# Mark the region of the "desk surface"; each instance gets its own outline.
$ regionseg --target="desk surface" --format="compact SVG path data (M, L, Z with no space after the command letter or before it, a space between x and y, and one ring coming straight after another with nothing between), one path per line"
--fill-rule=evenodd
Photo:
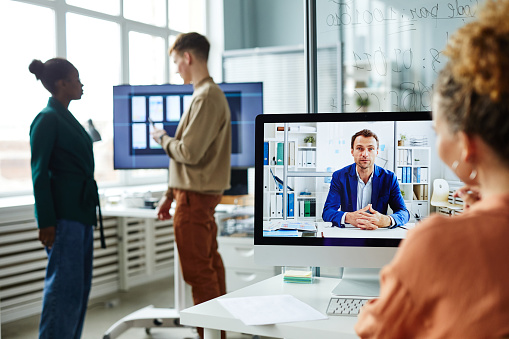
M157 219L157 212L155 209L133 208L125 207L121 205L116 206L108 205L102 208L102 215L105 216L129 217L140 218L144 218Z
M271 325L248 326L238 319L234 318L229 312L220 305L216 298L209 301L181 311L180 315L182 324L192 326L198 326L206 328L282 338L357 338L353 328L358 318L346 316L334 316L326 320L286 323ZM340 279L326 278L317 278L313 284L302 284L284 283L282 274L228 294L219 298L225 298L287 294L292 295L324 314L330 299L332 289L339 283Z
M117 205L107 205L102 208L102 215L105 216L130 217L141 218L150 218L157 219L157 210L155 209L136 208L130 207L126 207L121 204ZM236 209L234 205L220 204L216 207L216 211L224 212L231 212ZM175 203L173 203L171 213L172 217L174 215L174 211Z
M395 239L405 239L407 234L408 230L414 227L415 223L407 223L404 227L406 228L381 228L374 230L365 230L349 225L343 228L335 227L334 228L330 222L317 222L317 236L322 236L326 238L373 238L378 239L382 238Z

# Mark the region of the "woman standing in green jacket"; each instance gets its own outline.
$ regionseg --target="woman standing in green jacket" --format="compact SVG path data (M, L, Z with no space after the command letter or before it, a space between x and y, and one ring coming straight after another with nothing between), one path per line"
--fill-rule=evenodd
M35 210L39 231L39 239L47 251L48 261L43 296L43 303L39 331L39 338L80 338L87 306L92 277L93 241L93 226L97 224L96 209L98 202L97 187L94 177L94 163L92 141L89 135L67 108L72 100L79 100L83 93L83 86L80 80L78 71L67 59L55 58L43 63L39 60L33 60L28 68L51 94L47 106L35 118L30 129L31 161L33 188L35 200Z

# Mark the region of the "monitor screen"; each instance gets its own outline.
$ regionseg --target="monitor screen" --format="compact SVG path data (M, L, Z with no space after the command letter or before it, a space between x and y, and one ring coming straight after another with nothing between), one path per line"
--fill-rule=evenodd
M150 120L159 128L164 128L171 137L175 134L180 118L189 106L192 97L193 89L192 85L158 85L137 86L129 85L114 86L113 94L114 104L114 169L149 169L168 168L169 158L159 144L154 141L150 134L151 127ZM260 81L251 83L224 83L218 84L225 94L231 113L232 137L231 168L244 168L253 167L255 162L253 145L254 141L254 122L256 116L263 113L263 85Z
M409 229L429 214L432 181L443 174L442 165L435 151L435 134L433 130L430 112L405 112L401 113L287 114L270 114L258 116L256 120L255 215L255 260L261 264L283 266L301 265L337 267L381 267L389 262ZM373 178L371 202L374 207L378 200L383 201L389 194L400 197L404 205L385 204L385 215L391 215L395 207L408 209L410 219L395 227L364 230L349 224L340 224L324 221L323 210L329 195L333 173L343 168L356 168L352 152L351 141L353 135L364 128L376 133L379 142L377 154L374 159L375 167L393 174L393 187L383 187ZM336 211L356 211L357 196L348 196ZM351 188L357 177L348 185L338 178L334 187L346 190L346 195L353 195Z

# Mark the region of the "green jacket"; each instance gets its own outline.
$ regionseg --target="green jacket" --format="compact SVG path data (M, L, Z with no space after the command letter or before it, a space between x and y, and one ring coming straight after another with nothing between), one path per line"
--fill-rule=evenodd
M87 225L96 225L97 221L96 212L96 207L98 203L97 185L94 179L94 163L92 141L90 137L83 127L67 109L56 99L50 98L47 106L36 117L30 126L31 163L33 187L35 200L35 213L39 228L43 228L56 225L56 219L66 219L80 222Z

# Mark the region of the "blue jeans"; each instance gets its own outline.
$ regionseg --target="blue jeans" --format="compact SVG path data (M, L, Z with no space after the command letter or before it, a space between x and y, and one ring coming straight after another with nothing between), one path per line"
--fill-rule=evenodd
M55 240L53 246L49 251L46 247L48 259L43 295L43 303L39 329L39 339L80 339L87 307L92 278L93 244L93 227L75 221L65 220L57 220Z

